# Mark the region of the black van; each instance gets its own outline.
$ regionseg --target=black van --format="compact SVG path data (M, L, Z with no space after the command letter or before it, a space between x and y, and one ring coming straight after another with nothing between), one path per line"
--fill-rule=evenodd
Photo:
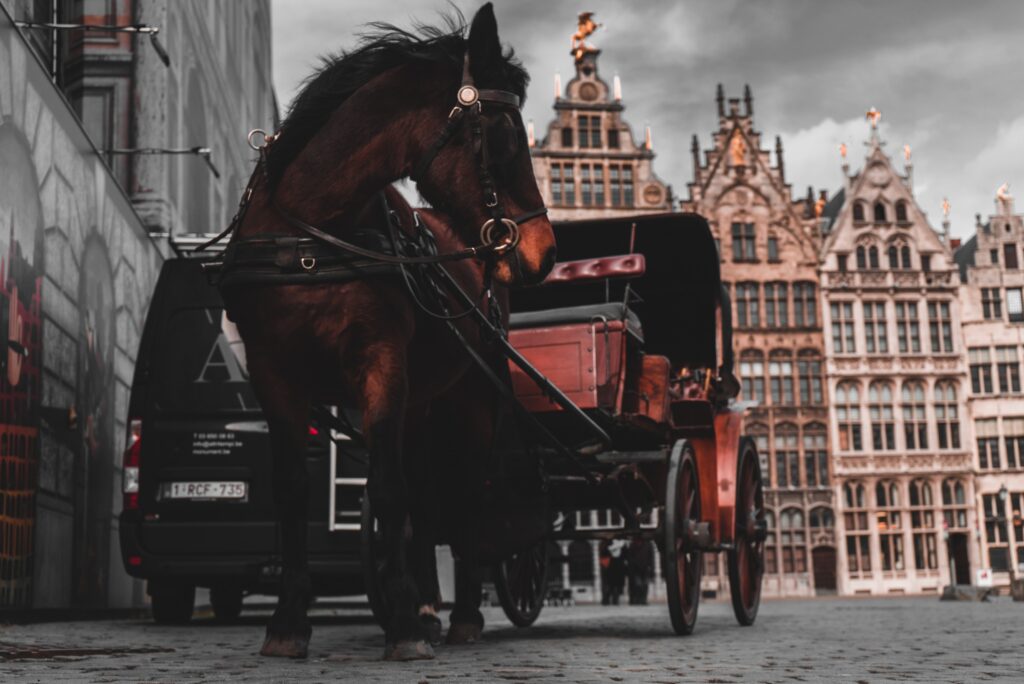
M267 426L247 379L243 346L232 323L226 318L217 288L209 285L197 259L181 258L164 262L143 331L128 408L128 444L124 455L123 508L120 518L121 555L128 574L147 580L154 618L159 622L184 622L191 618L196 586L207 587L216 617L231 620L240 613L243 593L276 593L280 573L279 546L272 493L270 444ZM309 564L315 594L364 594L360 557L360 513L365 471L358 458L341 458L336 435L327 426L310 425L307 462L310 479L309 524Z

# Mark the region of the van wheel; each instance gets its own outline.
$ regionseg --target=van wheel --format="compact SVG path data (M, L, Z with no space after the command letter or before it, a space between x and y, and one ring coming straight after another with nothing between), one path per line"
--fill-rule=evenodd
M210 601L216 620L224 622L231 622L238 618L242 610L243 592L241 587L230 585L216 586L210 588Z
M188 584L166 580L149 580L148 589L151 599L153 619L157 624L184 624L190 621L193 610L195 595L195 587Z

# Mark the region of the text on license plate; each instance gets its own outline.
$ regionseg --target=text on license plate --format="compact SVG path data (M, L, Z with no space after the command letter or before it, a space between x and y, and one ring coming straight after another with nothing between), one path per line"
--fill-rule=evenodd
M247 482L233 481L231 482L178 482L164 483L162 489L162 498L167 499L226 499L243 500L247 498L248 488Z

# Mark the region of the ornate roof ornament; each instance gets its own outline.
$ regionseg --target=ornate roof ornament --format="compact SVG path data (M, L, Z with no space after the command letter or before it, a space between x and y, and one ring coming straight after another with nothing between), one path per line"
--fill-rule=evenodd
M903 149L905 161L907 163L911 162L911 146L908 144L904 144Z
M841 158L845 161L847 157L847 146L844 142L839 144L839 151Z
M594 12L581 12L578 16L578 27L571 40L571 51L577 63L581 62L588 53L598 52L597 48L587 43L585 39L603 25L596 23L593 19Z
M947 197L944 197L941 206L943 215L945 219L948 219L951 207L950 203Z
M872 107L865 113L865 119L870 123L873 130L877 129L879 122L881 118L881 112L874 107Z

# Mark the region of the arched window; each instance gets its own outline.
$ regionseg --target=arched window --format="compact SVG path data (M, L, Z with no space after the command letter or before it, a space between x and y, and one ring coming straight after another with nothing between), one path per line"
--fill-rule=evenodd
M912 269L911 262L911 251L909 245L903 245L900 249L901 261L901 265L902 269L907 270Z
M925 392L923 383L914 381L904 383L901 395L905 442L905 446L908 450L923 449L928 449L928 434L925 405Z
M804 427L803 443L804 451L805 476L808 487L826 487L829 483L828 455L825 424L817 423L810 423Z
M869 411L872 435L872 446L877 451L885 450L890 451L896 449L895 430L895 424L892 387L889 383L875 382L869 386Z
M772 402L774 406L791 406L795 405L794 392L794 384L792 354L786 351L773 351L770 356L769 365L770 387Z
M900 505L899 487L895 481L879 481L876 485L876 499L879 510L877 514L877 523L879 530L879 538L883 571L900 571L905 569L901 512L898 509Z
M857 266L858 270L867 270L867 261L866 248L862 245L858 245L856 249L856 258Z
M814 530L830 529L834 527L834 515L832 509L823 507L819 507L811 510L809 514L810 527Z
M890 245L888 248L888 258L889 266L890 270L899 270L899 263L898 248L894 245Z
M915 569L920 570L934 570L938 569L937 548L937 539L935 531L934 508L932 489L928 481L921 479L915 479L910 484L909 499L914 551Z
M879 254L877 246L871 245L868 250L868 260L869 268L873 270L879 269Z
M908 223L908 218L907 205L905 201L901 200L896 203L895 209L896 215L896 221L899 223Z
M886 216L886 210L885 206L881 201L877 201L874 205L873 211L874 217L874 222L879 223L885 223L887 219Z
M747 350L740 353L740 376L742 380L742 387L744 400L761 402L765 400L764 359L763 353L755 350Z
M950 478L943 481L942 487L943 511L944 521L948 529L966 529L968 524L967 515L968 506L965 488L961 480Z
M863 484L856 482L847 482L844 486L844 495L846 506L844 513L844 521L846 534L847 562L852 577L865 577L870 576L871 567L870 548L870 531L868 525L868 514L865 498L865 492Z
M780 527L782 548L783 568L783 573L801 573L807 571L804 521L803 514L799 509L792 508L783 510L780 515Z
M799 468L798 433L796 425L786 423L777 426L775 434L775 448L774 452L776 468L776 487L800 487Z
M865 215L864 204L858 201L854 203L852 212L853 214L853 221L856 223L865 223Z
M859 398L859 390L856 384L850 383L841 383L836 389L836 406L840 451L861 451L863 447L861 431L861 416Z
M936 384L934 391L936 421L937 425L938 443L940 449L960 449L960 434L956 387L952 381L944 381Z

